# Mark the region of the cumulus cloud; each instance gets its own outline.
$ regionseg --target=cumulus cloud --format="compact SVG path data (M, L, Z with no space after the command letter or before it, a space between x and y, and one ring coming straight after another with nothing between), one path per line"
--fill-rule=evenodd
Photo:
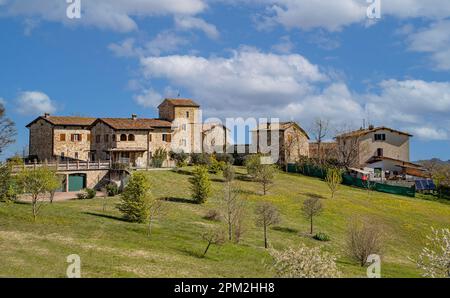
M58 0L43 0L39 1L31 0L9 0L4 3L3 11L2 15L33 17L50 21L55 21L67 24L75 24L94 26L103 29L108 29L123 32L129 32L137 29L138 27L133 17L145 17L159 15L195 15L203 11L207 6L204 0L185 0L181 1L175 0L129 0L125 1L121 0L82 0L82 19L75 22L67 18L66 13L67 5L66 1Z
M152 89L146 89L140 94L135 96L134 98L136 102L136 103L145 108L149 108L150 107L152 108L156 106L161 102L162 96L161 94Z
M187 16L183 16L185 17L176 17L175 19L175 23L178 29L185 30L190 30L194 29L202 31L210 38L213 39L217 39L220 35L218 30L217 30L216 26L213 25L208 23L202 19L195 17Z
M17 110L20 114L27 115L35 115L47 113L55 113L56 109L55 103L51 100L49 96L44 93L37 91L24 91L19 94L16 101L17 106Z

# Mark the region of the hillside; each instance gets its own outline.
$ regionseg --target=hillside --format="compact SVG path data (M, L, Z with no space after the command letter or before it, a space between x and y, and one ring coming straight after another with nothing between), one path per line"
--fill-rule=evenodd
M329 194L325 183L319 180L294 174L279 173L273 186L266 197L261 196L259 185L241 178L236 182L244 192L244 198L247 202L248 217L247 228L241 244L227 244L222 247L212 247L205 259L197 257L207 246L200 236L209 225L218 225L202 218L210 208L216 208L223 186L220 176L213 176L213 197L204 205L194 205L189 200L189 169L183 172L157 171L148 173L153 185L153 195L171 199L167 203L168 211L166 217L155 225L152 238L146 236L146 226L124 222L115 208L118 198L108 199L106 212L103 212L103 198L86 201L67 201L45 206L36 224L31 220L31 207L26 203L0 206L0 276L17 277L64 277L67 268L66 257L71 254L80 254L82 262L82 273L84 277L274 277L274 272L266 265L271 263L269 255L263 248L263 231L253 225L253 210L256 202L266 200L275 203L282 213L282 223L269 231L269 239L274 248L280 249L300 243L323 246L327 250L339 255L338 266L345 276L365 276L365 270L346 257L344 251L346 228L349 219L355 216L370 216L381 226L386 236L381 275L385 277L419 277L420 273L409 259L418 254L431 227L450 227L450 205L432 201L421 200L378 193L372 193L369 198L365 191L342 186L335 200L324 199L325 213L316 219L316 230L331 235L331 241L326 243L315 241L303 235L308 229L308 223L301 215L300 208L305 198L312 194L328 198ZM241 175L246 171L239 168Z

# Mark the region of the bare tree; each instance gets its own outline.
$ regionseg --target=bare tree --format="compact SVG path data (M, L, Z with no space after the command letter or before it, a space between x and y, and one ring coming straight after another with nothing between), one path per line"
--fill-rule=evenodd
M312 197L304 201L304 203L302 207L302 211L306 219L310 220L310 233L312 236L313 232L313 221L314 217L319 215L322 213L323 209L322 203L321 203L320 199L316 197Z
M242 212L244 205L243 201L239 197L239 191L233 187L231 182L227 182L224 191L224 195L221 202L223 213L223 217L228 227L228 241L232 241L233 231L236 226L238 222L239 217Z
M300 141L299 138L298 134L294 133L289 133L284 139L284 141L282 145L282 150L284 153L285 161L284 159L285 167L285 171L288 172L289 160L291 159L292 153L294 150L295 146L299 146Z
M319 119L321 118L316 118L314 121L313 126L311 131L315 141L317 144L318 153L318 157L319 163L322 163L323 158L322 155L321 146L324 140L328 135L329 131L329 120Z
M13 121L5 116L5 110L4 106L0 103L0 155L6 147L15 142L15 137L17 133L16 131L15 124Z
M366 266L368 257L372 254L380 254L382 247L382 235L381 230L378 226L373 223L354 220L352 220L348 228L347 237L347 249L348 255L359 263L361 267Z
M166 209L163 201L159 199L154 198L149 201L148 206L148 235L150 238L152 231L152 226L155 220L160 219L165 213Z
M202 235L202 239L206 241L207 242L207 246L202 256L203 257L205 257L211 245L222 245L225 241L224 232L220 229L211 229L207 231Z
M280 221L280 217L278 209L272 204L267 202L263 202L263 203L258 204L255 210L256 216L256 225L260 227L263 227L264 231L264 240L265 248L267 249L268 248L268 244L267 229L271 226L279 223Z

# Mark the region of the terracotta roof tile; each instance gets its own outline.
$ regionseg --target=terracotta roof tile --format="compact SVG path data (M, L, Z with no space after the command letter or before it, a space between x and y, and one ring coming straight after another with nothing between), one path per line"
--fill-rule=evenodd
M412 135L408 133L382 126L383 127L377 127L369 129L362 129L353 131L346 133L341 134L337 136L337 138L357 137L363 136L367 134L381 130L386 130L411 137L412 137Z
M176 98L178 99L166 98L160 106L167 102L168 103L171 105L175 106L194 107L200 107L200 105L195 102L191 99L186 99Z
M27 127L31 126L32 124L41 119L42 119L54 125L69 126L89 126L93 124L95 122L96 118L83 117L69 116L41 116L34 120L34 121L27 125Z
M171 122L159 119L144 119L146 118L138 119L140 118L134 120L130 118L101 118L98 120L102 121L114 129L121 130L148 130L154 128L171 128L172 124Z

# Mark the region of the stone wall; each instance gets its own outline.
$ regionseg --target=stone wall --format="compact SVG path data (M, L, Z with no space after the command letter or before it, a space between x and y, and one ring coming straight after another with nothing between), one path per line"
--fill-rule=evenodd
M30 133L29 142L29 155L37 157L39 161L44 161L45 159L50 160L53 158L53 145L52 141L53 135L53 128L51 124L44 120L40 119L32 125L29 129L29 135Z
M377 155L377 149L379 148L383 149L383 156L399 160L406 161L410 161L410 157L409 136L401 134L387 130L378 130L380 131L373 132L361 137L359 144L359 159L360 165L364 165L370 158ZM374 141L374 134L386 134L386 141Z
M53 155L56 157L61 158L63 153L65 158L85 161L89 159L89 154L91 146L90 137L91 139L91 131L84 127L74 127L70 126L66 127L58 126L54 126L53 143ZM71 136L77 134L81 135L81 141L72 141ZM62 136L65 136L65 140L62 139ZM78 153L78 157L76 156Z

